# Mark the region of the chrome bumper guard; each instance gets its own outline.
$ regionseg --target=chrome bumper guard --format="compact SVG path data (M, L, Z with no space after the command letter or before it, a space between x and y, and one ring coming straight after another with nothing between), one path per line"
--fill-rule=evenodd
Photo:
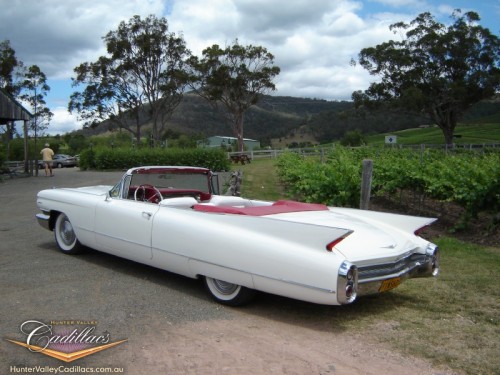
M39 213L35 215L39 225L48 230L50 230L49 223L50 216L43 213Z
M439 274L440 253L438 247L434 244L430 243L427 248L425 254L412 254L393 263L388 263L371 266L362 267L358 267L358 296L379 293L383 282L387 280L398 279L399 284L410 278L435 277Z

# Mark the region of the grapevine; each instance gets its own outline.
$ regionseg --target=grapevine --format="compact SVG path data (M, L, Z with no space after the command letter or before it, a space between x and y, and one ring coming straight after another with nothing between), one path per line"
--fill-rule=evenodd
M383 194L393 194L405 190L413 191L418 194L445 202L455 202L464 208L464 222L473 217L483 210L492 210L498 212L500 208L500 153L494 151L480 154L472 152L460 153L447 153L436 150L428 150L424 152L398 149L374 149L370 148L352 149L337 147L328 154L327 162L322 163L318 157L306 157L293 153L284 153L278 160L278 173L289 197L310 202L316 202L332 205L354 207L359 205L362 160L368 158L373 160L372 195Z

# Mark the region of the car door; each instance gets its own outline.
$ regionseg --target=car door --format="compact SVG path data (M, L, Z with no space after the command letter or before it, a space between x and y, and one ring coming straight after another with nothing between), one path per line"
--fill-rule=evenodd
M126 199L108 197L105 201L98 203L96 207L95 227L96 243L99 250L132 260L144 263L148 263L152 257L151 242L152 225L154 216L160 207L156 204Z

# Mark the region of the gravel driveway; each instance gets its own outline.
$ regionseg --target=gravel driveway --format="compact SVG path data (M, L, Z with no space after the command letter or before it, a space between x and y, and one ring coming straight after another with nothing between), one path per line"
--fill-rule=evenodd
M94 251L76 256L69 256L58 252L52 234L38 226L34 217L37 212L35 199L37 191L53 187L73 187L89 185L114 185L123 172L83 172L72 168L55 170L55 177L14 178L0 183L0 238L1 316L0 374L16 373L18 368L34 368L34 374L58 370L76 374L85 373L106 367L127 374L410 374L444 374L452 373L433 368L423 360L403 357L377 344L375 339L346 331L336 327L330 312L343 307L319 306L264 294L250 306L235 309L221 306L211 301L200 282ZM21 324L29 320L44 322L79 320L96 322L96 333L109 333L112 342L127 339L125 343L87 357L68 363L34 352L5 340L27 341L20 331Z

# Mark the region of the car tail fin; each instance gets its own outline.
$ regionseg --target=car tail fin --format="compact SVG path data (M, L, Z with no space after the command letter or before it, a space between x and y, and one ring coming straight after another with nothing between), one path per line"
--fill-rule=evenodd
M331 252L335 246L343 240L353 232L351 231L337 238L326 245L326 249Z

